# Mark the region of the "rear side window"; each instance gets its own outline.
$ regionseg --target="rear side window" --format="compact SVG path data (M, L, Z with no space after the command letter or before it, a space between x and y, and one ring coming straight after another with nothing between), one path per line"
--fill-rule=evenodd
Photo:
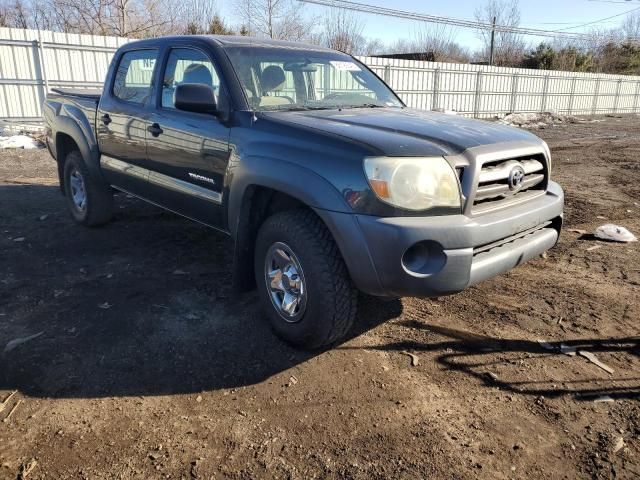
M116 73L113 88L113 95L122 100L139 104L143 104L151 93L153 73L157 58L158 50L141 50L137 51L130 51L123 54L120 60Z

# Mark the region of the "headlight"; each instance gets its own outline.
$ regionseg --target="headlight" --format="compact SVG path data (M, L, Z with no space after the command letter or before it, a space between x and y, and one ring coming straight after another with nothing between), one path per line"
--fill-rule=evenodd
M394 206L410 210L425 210L436 207L460 207L461 199L457 177L453 169L443 157L401 157L397 158L387 157L371 157L364 160L364 169L370 185L372 189L381 200Z

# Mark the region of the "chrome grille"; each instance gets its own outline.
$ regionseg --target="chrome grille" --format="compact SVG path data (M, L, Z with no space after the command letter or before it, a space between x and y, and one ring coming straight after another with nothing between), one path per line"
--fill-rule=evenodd
M477 186L474 197L473 208L475 212L482 210L496 207L503 203L510 203L517 200L523 200L541 192L545 191L547 183L547 171L545 158L541 156L537 158L518 158L487 162L483 164L479 173Z

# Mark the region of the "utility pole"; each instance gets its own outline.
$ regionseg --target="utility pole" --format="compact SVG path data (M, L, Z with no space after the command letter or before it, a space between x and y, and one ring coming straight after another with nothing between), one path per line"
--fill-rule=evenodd
M489 66L492 66L494 62L494 58L495 36L496 16L494 16L492 22L491 38L490 43L490 51Z

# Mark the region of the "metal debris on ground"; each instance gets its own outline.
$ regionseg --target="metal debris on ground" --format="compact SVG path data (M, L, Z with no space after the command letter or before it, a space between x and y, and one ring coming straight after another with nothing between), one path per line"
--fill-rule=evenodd
M611 397L607 395L597 396L593 401L595 403L614 402L614 399Z
M299 382L298 381L297 377L293 376L291 376L288 383L287 384L288 387L295 385Z
M556 350L556 347L553 345L545 341L539 339L540 340L537 340L538 343L543 349L548 350L552 350L550 351Z
M17 392L17 390L15 390L9 394L1 403L0 401L0 412L4 411L8 403L11 399Z
M17 409L20 404L22 403L22 399L19 399L3 420L3 423L7 423L10 419L13 414Z
M638 240L629 230L624 227L612 224L606 224L597 228L594 233L595 237L605 240L625 243L634 242Z
M592 246L586 249L586 251L593 251L598 249L601 248L601 245L596 245Z
M37 465L37 460L33 459L29 460L26 464L21 465L20 470L18 476L18 480L25 480L30 473L34 470Z
M498 375L492 372L486 372L485 375L491 380L497 382L499 381L499 379Z
M614 454L618 453L621 450L626 446L625 442L623 437L618 437L618 438L614 445L612 449Z
M610 374L614 374L614 370L610 367L602 362L591 352L585 351L580 349L577 353L581 356L587 359L592 363Z
M419 365L419 360L418 356L412 353L406 351L402 351L401 353L410 357L411 359L411 366L415 366L414 367Z
M39 333L25 337L16 338L8 342L5 347L3 353L7 353L11 351L20 345L27 342L39 337L45 332L43 331L39 332Z

